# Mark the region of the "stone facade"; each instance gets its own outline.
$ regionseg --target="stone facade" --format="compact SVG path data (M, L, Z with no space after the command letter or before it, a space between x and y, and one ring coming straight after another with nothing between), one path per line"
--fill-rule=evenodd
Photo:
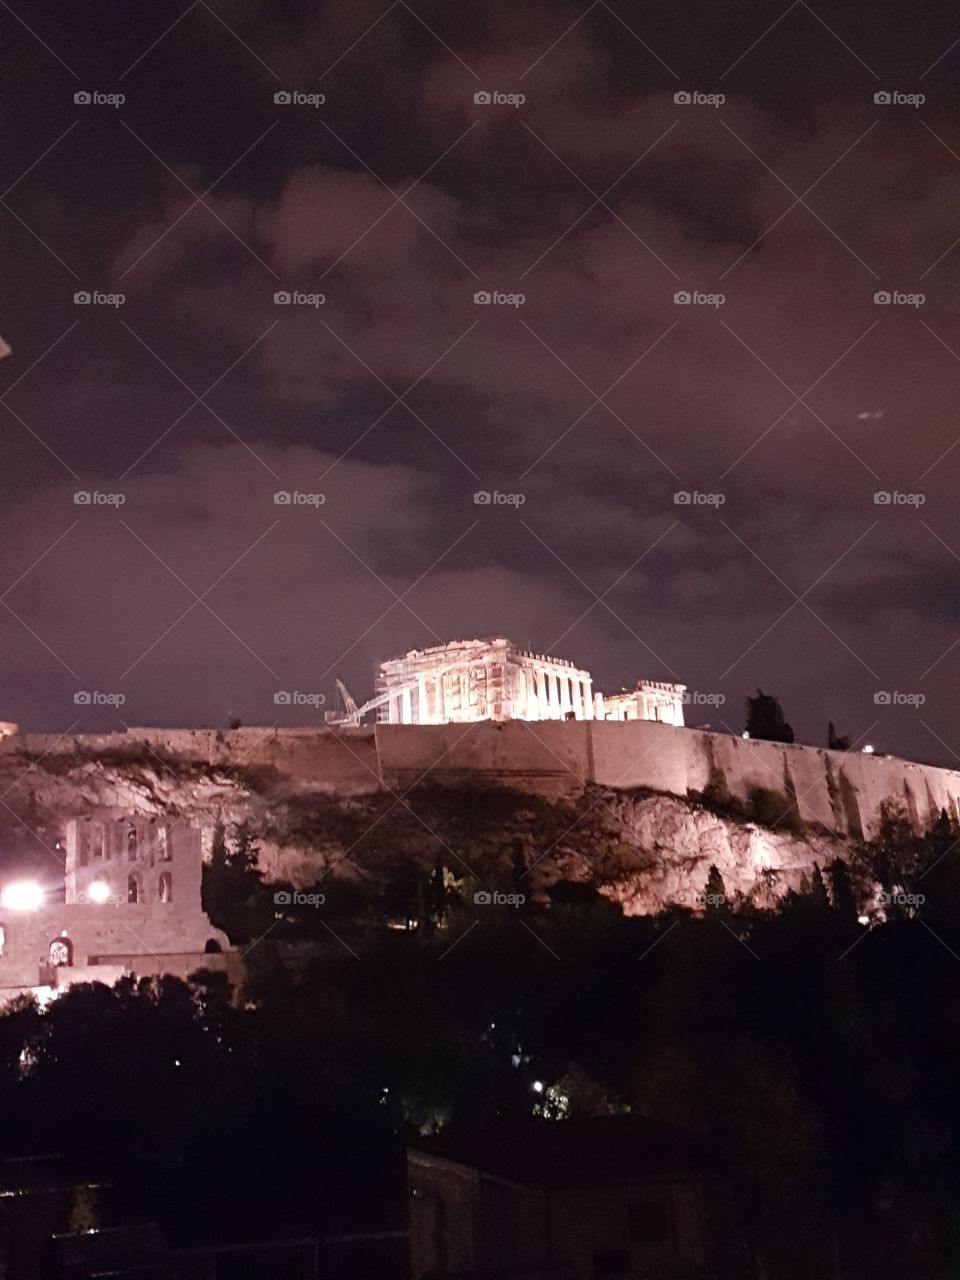
M91 903L90 886L95 883L106 888L108 901L131 905L175 905L186 909L178 915L184 920L184 927L192 928L197 922L192 916L200 914L202 856L200 829L189 825L140 817L121 819L73 819L66 824L66 903Z
M628 720L648 720L679 726L683 725L683 695L685 687L674 683L641 681L635 690L612 695L602 695L602 715L596 718L619 721Z
M378 717L380 723L430 725L517 720L526 721L616 719L651 719L683 725L682 700L684 686L658 682L641 682L634 691L607 697L593 691L591 674L567 660L518 648L504 637L488 641L468 640L408 652L405 656L381 663L377 685Z
M45 902L36 910L0 910L0 992L8 996L19 990L53 991L83 980L111 983L126 972L143 976L169 974L182 977L201 967L224 970L236 977L227 937L212 926L201 905L201 834L198 827L143 818L99 819L93 817L67 822L64 879L59 890L45 885Z

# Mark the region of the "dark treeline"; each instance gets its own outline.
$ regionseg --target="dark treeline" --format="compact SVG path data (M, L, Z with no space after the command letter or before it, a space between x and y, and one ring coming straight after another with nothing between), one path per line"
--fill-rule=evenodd
M248 950L244 999L234 1004L220 976L74 988L42 1013L27 1001L0 1016L0 1141L5 1156L62 1151L78 1179L110 1178L130 1189L178 1242L402 1226L400 1159L404 1139L491 1116L598 1114L627 1109L708 1133L733 1172L739 1200L772 1279L942 1277L960 1274L960 1121L955 1103L960 1063L960 907L955 828L944 818L921 840L893 813L877 841L849 865L819 869L772 911L728 902L720 874L712 872L702 915L680 910L632 920L591 890L561 889L548 909L485 904L451 910L448 878L436 873L404 891L404 913L419 903L434 926L404 930L341 917L306 941L289 937L289 918Z

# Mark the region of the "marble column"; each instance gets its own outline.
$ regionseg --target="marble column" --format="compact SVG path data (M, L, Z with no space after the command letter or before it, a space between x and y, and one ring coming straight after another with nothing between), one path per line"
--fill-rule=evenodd
M560 705L558 681L558 677L556 672L548 672L548 690L549 718L554 719L560 718Z
M560 712L560 718L565 719L567 715L572 709L571 686L572 678L565 673L561 673L558 678L559 688Z
M592 690L592 681L590 677L582 679L582 692L584 707L584 718L589 719L594 719L594 700Z
M537 697L539 712L539 719L545 720L550 718L550 713L547 682L547 674L541 667L535 670L535 677L537 685Z
M585 718L582 694L582 685L579 677L571 675L570 680L572 708L576 720L581 720Z
M406 688L401 691L401 706L400 723L407 724L412 724L412 701L410 688Z

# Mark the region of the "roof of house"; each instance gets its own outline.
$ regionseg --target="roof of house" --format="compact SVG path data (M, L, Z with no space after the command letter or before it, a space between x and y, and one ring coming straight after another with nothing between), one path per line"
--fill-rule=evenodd
M480 1129L459 1132L451 1131L411 1146L411 1152L436 1157L518 1183L549 1188L608 1185L709 1172L716 1163L702 1135L693 1134L640 1116L612 1116L566 1121L493 1122Z

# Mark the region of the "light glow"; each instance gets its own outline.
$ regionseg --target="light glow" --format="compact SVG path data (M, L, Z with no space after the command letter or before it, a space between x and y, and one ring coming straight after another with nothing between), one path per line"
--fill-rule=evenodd
M875 750L874 746L871 744L866 744L862 749L864 754L873 754Z
M104 904L111 896L111 891L109 886L103 880L98 880L91 883L88 890L88 895L91 901L98 904Z
M33 882L16 882L5 887L0 894L0 906L6 910L16 911L37 910L43 903L43 892L40 886Z

